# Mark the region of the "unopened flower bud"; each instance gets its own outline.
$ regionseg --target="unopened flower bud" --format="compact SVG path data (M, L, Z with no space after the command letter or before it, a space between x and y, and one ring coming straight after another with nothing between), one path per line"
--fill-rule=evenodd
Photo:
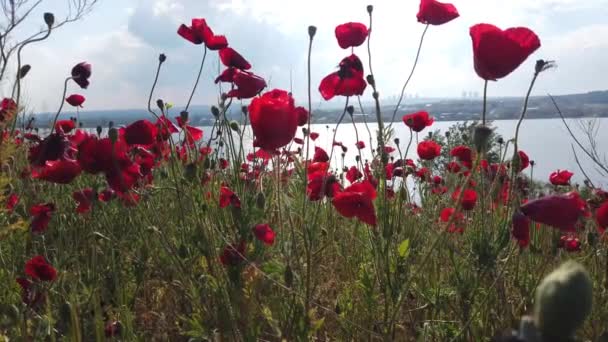
M44 13L43 18L44 16L44 20L48 27L51 28L53 25L55 21L55 17L54 17L53 13L47 12L48 13Z
M232 130L238 133L239 131L240 133L240 127L238 122L234 120L232 120L229 125Z
M165 54L163 53L162 52L159 56L159 58L158 58L160 63L164 63L165 62L167 58Z
M311 39L315 36L317 31L317 27L312 25L308 27L308 32L309 36Z
M370 74L371 75L367 75L366 78L368 84L373 87L375 86L375 81L374 76Z
M359 155L357 155L355 156L356 162L360 162L360 158Z
M446 133L445 131L445 136L446 138L450 138L451 134L448 130Z
M367 7L367 11L370 15L373 11L373 5L368 5Z
M301 129L304 136L308 135L308 129L306 127L302 127L302 129Z
M571 339L577 330L583 323L591 311L592 301L592 283L588 274L584 267L573 261L567 261L546 277L537 288L534 312L535 322L541 333L544 341L565 341Z
M119 137L118 131L116 128L112 127L113 128L110 128L108 132L108 136L111 142L114 143L118 140L118 135Z
M530 160L530 162L529 162L532 167L536 166L535 165L535 161L534 160Z
M19 71L18 77L19 79L23 79L29 72L31 70L31 66L28 64L24 65L23 65Z
M216 106L212 106L211 108L211 112L212 114L216 119L219 118L220 113L218 108Z
M242 106L241 108L241 112L245 115L249 114L248 113L248 107L246 106Z
M114 122L113 121L109 121L108 126L109 130L110 129L114 127Z
M348 114L352 116L354 113L354 107L352 105L348 105L350 106L347 106L346 110Z
M395 145L399 145L400 141L400 139L399 138L395 138L394 141Z
M101 134L103 130L101 126L99 124L96 128L97 135L100 136L101 136Z
M478 152L485 150L488 144L488 141L490 137L493 132L492 129L487 126L481 125L476 127L475 126L473 141L474 139L474 145L475 145Z
M165 105L164 106L164 101L162 99L158 99L156 102L158 108L162 111L164 111Z
M189 113L187 111L184 111L180 112L180 118L182 121L182 123L184 123L188 122L189 117Z

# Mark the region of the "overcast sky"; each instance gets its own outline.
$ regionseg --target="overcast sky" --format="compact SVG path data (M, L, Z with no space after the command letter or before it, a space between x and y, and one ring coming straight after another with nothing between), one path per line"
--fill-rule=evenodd
M335 40L334 26L349 21L367 22L366 4L373 4L375 20L372 41L373 66L381 97L393 96L398 93L412 65L418 41L425 26L415 21L419 0L107 0L101 0L94 11L82 21L53 33L50 39L27 48L24 60L33 66L25 87L28 99L36 111L50 111L55 109L60 99L63 81L75 63L88 60L93 66L93 74L88 91L71 86L69 93L79 92L87 97L86 109L145 108L159 53L165 53L167 57L154 98L161 98L179 105L185 103L195 78L202 55L202 47L191 44L175 34L180 23L188 23L194 17L205 18L217 34L225 34L231 46L244 55L253 64L253 71L266 79L272 88L289 89L291 71L296 101L306 101L306 74L307 26L314 25L318 27L313 54L313 94L315 103L322 105L317 89L321 77L335 70L337 63L350 53L339 48ZM540 36L542 46L528 61L506 79L491 83L489 91L490 96L523 95L532 75L534 61L539 58L556 60L559 67L543 75L537 84L535 94L566 94L608 88L608 0L453 0L462 16L450 23L430 28L425 41L419 66L407 92L430 97L460 97L463 91L482 91L483 82L475 75L468 27L485 21L501 27L528 26ZM217 53L208 58L201 85L192 103L209 104L216 102L218 91L212 81L217 74ZM46 0L45 10L51 10L61 16L62 10L56 6L64 0ZM367 51L361 47L355 51L367 65ZM372 99L369 90L364 97ZM41 24L30 24L34 28Z

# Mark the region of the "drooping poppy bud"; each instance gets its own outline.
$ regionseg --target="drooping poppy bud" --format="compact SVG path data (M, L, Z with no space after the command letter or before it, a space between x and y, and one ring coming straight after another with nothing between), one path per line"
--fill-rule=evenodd
M49 29L52 28L53 25L55 21L54 13L47 12L43 14L43 16L44 20Z

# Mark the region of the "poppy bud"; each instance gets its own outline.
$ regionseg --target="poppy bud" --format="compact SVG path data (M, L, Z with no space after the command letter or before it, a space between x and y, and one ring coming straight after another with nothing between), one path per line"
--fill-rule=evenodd
M482 125L475 127L473 140L477 150L479 152L486 149L488 142L488 140L493 132L492 129L486 126Z
M308 135L308 131L306 127L302 127L302 132L304 136Z
M352 116L354 113L354 107L352 105L348 105L350 106L347 106L346 110L348 114Z
M317 27L312 25L308 27L308 32L309 36L311 39L315 36L317 29Z
M241 108L241 112L245 115L249 114L248 113L248 107L246 106L242 106Z
M397 146L398 144L399 146L400 140L399 138L395 138L394 141L394 142Z
M219 141L218 144L219 147L223 147L224 146L224 142L223 141ZM219 132L218 133L219 135Z
M360 162L360 156L358 155L355 156L356 162Z
M345 157L345 153L343 153L345 152L341 153L341 158L344 159Z
M53 14L49 12L45 13L44 14L44 20L48 27L51 28L53 25L55 21L55 18Z
M373 11L373 5L368 5L367 7L367 11L370 15Z
M532 160L529 162L532 167L536 166L535 165L535 162L536 161Z
M103 129L102 128L99 124L96 128L97 135L100 136L102 132Z
M218 108L216 106L212 106L211 108L211 112L212 114L216 119L219 118L220 113Z
M230 128L234 131L238 133L240 130L239 123L237 121L233 120L230 123Z
M540 59L536 61L535 69L535 73L538 75L538 74L551 68L556 67L556 65L554 61L547 61Z
M114 143L118 140L118 131L116 128L112 127L113 128L110 128L108 132L108 136L111 142Z
M372 93L372 95L375 100L379 99L379 93L376 91Z
M160 63L164 63L165 62L167 57L166 56L164 53L161 53L159 56L159 61Z
M29 64L25 64L27 65L22 66L19 72L18 77L19 79L23 79L29 72L31 70L31 66Z
M504 144L504 139L501 137L500 136L497 140L497 143L501 145Z
M180 118L182 121L182 123L184 123L188 122L189 117L189 113L187 111L184 111L180 112Z
M158 108L162 111L163 111L165 107L164 102L162 99L158 99L156 102Z
M109 130L110 129L114 127L114 122L113 121L109 121L108 126Z
M256 206L260 209L264 209L265 205L265 195L261 192L256 195Z
M370 74L371 75L367 75L366 79L369 85L370 84L373 88L375 85L375 81L374 76Z
M534 312L535 321L545 341L566 341L572 338L577 329L581 326L591 311L592 301L592 283L586 270L579 264L573 261L567 261L546 277L537 288Z

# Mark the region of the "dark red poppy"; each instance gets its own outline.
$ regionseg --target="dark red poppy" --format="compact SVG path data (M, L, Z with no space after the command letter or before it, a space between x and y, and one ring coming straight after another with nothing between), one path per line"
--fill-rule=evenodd
M512 221L512 230L511 232L514 238L517 240L520 247L524 248L528 246L530 242L530 222L528 218L520 212L518 211L513 214Z
M530 164L530 160L527 154L523 151L519 150L518 153L519 157L520 161L519 159L520 172L526 169Z
M9 98L3 98L3 99L0 103L0 123L8 122L12 120L17 111L17 107L16 103L13 99Z
M303 145L304 144L304 140L302 138L296 137L293 139L294 143L295 143L299 145Z
M85 101L85 97L81 95L77 94L73 94L71 95L65 99L67 103L75 107L82 107L82 105Z
M562 248L568 252L577 252L581 250L581 243L579 239L573 236L567 235L561 237L559 242L558 244L558 248Z
M314 158L313 156L313 162L327 162L329 161L329 157L325 150L317 146L315 148Z
M246 250L246 245L245 241L241 241L238 245L229 245L225 247L220 257L220 261L223 265L228 266L236 266L240 264L244 259L245 254Z
M298 117L298 126L303 126L307 124L309 119L309 114L307 110L303 107L296 107L295 110Z
M57 133L65 133L65 134L69 133L76 128L76 125L74 121L70 120L58 120L55 125L55 129Z
M602 204L597 210L595 214L597 225L598 223L599 232L604 233L607 228L608 230L608 201Z
M575 225L581 217L587 215L587 210L586 203L577 192L570 192L569 193L549 196L530 201L521 206L522 213L535 222L542 223L559 229L563 231L574 231Z
M376 197L376 191L373 185L367 180L358 183L354 183L343 191L335 194L332 203L338 212L343 216L349 218L355 217L361 221L369 225L374 226L376 225L376 216L373 201Z
M461 145L455 147L450 151L450 155L457 158L459 161L467 163L471 163L472 161L472 150L470 147Z
M457 212L455 208L448 207L443 209L440 213L440 222L447 223L451 221L450 227L447 227L448 231L452 233L464 233L464 228L463 226L465 222L464 220L464 216L461 212Z
M109 170L105 171L106 180L111 188L116 191L119 196L122 193L126 193L135 187L142 176L141 169L140 165L129 160L129 161L123 164L115 166Z
M234 69L238 71L236 71L232 79L232 83L237 87L231 90L227 93L227 97L231 98L235 97L238 99L247 99L255 97L265 89L267 85L265 81L262 77L256 75L250 72Z
M50 182L60 184L70 184L82 171L80 164L76 160L68 159L62 159L55 161L47 161L45 166L40 169L34 169L32 172L32 177L36 179L41 179Z
M432 160L437 157L441 154L441 146L434 141L430 140L426 140L419 143L417 147L417 152L420 158L424 160Z
M16 193L12 193L7 197L5 207L6 208L8 212L13 212L19 201L19 197Z
M386 145L383 149L384 153L389 154L393 153L396 149L394 147Z
M355 144L358 150L359 149L364 149L366 146L364 142L363 141L359 141Z
M313 132L311 132L309 136L310 136L310 139L314 141L319 137L319 133Z
M241 204L239 197L229 188L226 186L221 186L220 191L220 195L219 204L220 208L225 208L231 205L236 208L240 208Z
M43 256L37 255L39 256L35 256L26 262L25 267L25 274L35 280L40 281L44 281L51 282L55 280L57 276L57 272L53 266L47 262Z
M334 175L323 171L317 171L311 173L309 169L307 188L307 197L312 201L317 201L325 197L333 198L337 193L341 191L341 188L339 183ZM324 163L316 163L319 164L326 164Z
M114 190L110 189L106 189L102 191L101 191L98 196L98 200L105 203L109 202L116 197L116 194Z
M421 132L424 128L429 127L433 124L434 118L430 117L428 112L424 111L414 113L405 115L402 118L402 119L406 126L407 126L416 132Z
M129 145L137 145L148 146L154 144L156 140L158 132L158 127L149 121L144 119L145 120L139 120L125 127L120 129L120 132L125 141Z
M475 205L476 205L477 195L476 191L472 189L465 189L463 194L462 195L461 203L463 211L464 210L470 210L474 209ZM457 188L452 195L452 199L456 201L461 196L461 192L459 188Z
M325 100L329 100L336 96L347 96L362 95L367 85L363 75L363 64L357 56L354 54L343 59L339 65L339 70L326 76L321 82L319 86L319 90L322 96Z
M461 166L456 162L450 162L447 166L447 170L452 173L459 173L461 170Z
M253 232L257 239L269 246L273 245L274 243L275 238L276 234L268 224L258 224L253 228Z
M127 154L128 148L124 140L120 139L113 143L109 138L99 139L95 136L89 136L80 144L77 159L83 170L89 173L94 174L101 172L110 172L117 168L127 166L132 163Z
M205 19L198 19L196 18L192 20L191 26L187 26L183 24L179 27L177 33L185 39L197 45L204 43L209 50L218 50L227 47L228 43L226 37L222 35L215 35L211 29L207 24Z
M283 90L276 89L263 94L261 97L254 98L249 106L249 116L253 132L258 146L267 150L275 150L288 144L294 138L298 125L298 115L295 109L294 100L289 93Z
M92 202L97 198L96 194L94 190L90 188L86 188L79 191L73 192L72 197L78 204L77 209L76 207L76 212L82 214L90 211L92 206Z
M36 166L41 167L45 165L47 161L53 161L65 158L67 156L70 144L67 138L63 134L52 133L39 143L31 147L29 151L28 159L32 166Z
M229 47L227 47L219 50L219 54L221 62L227 67L232 67L243 70L247 70L251 68L251 65L246 59L233 49Z
M570 185L570 180L573 175L575 175L571 172L566 170L558 170L550 174L549 179L551 183L552 184L557 186L561 185L562 186L566 186Z
M26 278L22 277L17 277L16 281L21 288L22 292L22 299L23 303L32 308L37 308L44 304L46 297L44 293L37 290L35 286L34 287L34 282Z
M71 74L73 79L82 89L86 89L90 84L89 79L92 73L92 68L91 64L85 62L81 62L72 68Z
M503 31L499 28L490 24L478 24L470 27L470 34L473 44L474 64L476 73L484 80L496 80L507 76L523 63L529 56L541 46L541 42L535 33L529 29L522 27L510 28Z
M446 23L454 19L459 17L459 13L454 5L450 3L444 3L434 0L421 0L419 11L417 15L418 22L426 24L435 25L441 25Z
M353 22L343 24L339 25L335 28L335 35L337 39L339 46L343 49L354 47L358 47L364 43L368 35L368 30L365 24L361 23Z
M171 134L178 133L179 131L176 126L170 119L163 115L161 116L160 116L156 123L157 128L160 135L161 139L165 141L169 139L171 136Z
M356 166L351 166L346 173L346 179L351 183L353 183L363 177L363 175Z

